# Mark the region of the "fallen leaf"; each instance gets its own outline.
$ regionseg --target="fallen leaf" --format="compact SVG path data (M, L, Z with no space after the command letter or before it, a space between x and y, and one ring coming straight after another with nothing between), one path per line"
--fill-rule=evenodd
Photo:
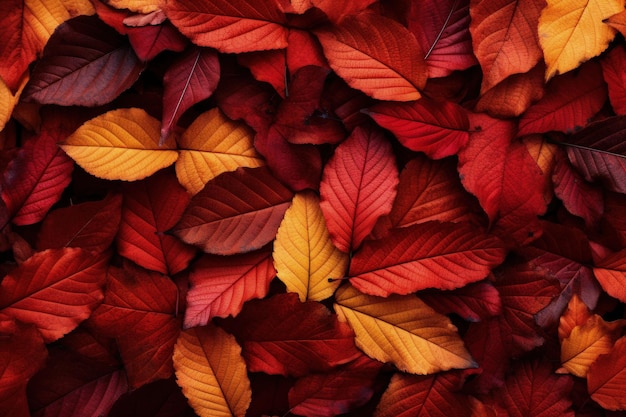
M588 391L592 399L606 409L611 410L622 410L626 409L626 397L622 388L626 382L626 338L622 337L615 344L610 353L600 356L589 368L587 376L587 383Z

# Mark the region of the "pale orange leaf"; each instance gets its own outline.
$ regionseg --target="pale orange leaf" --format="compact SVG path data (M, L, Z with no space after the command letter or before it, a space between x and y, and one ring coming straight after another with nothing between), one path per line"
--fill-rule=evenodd
M162 0L107 0L106 3L110 6L119 9L127 9L131 11L139 13L146 14L159 10Z

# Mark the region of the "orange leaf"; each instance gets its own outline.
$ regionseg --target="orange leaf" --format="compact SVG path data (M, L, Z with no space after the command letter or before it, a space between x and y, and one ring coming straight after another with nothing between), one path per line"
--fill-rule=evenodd
M153 12L159 9L162 2L161 0L106 0L106 4L112 7L120 9L127 9L139 13L145 14Z
M622 11L610 17L606 20L606 24L607 24L620 32L622 35L626 37L626 10L622 10Z
M626 385L626 337L623 337L617 341L609 354L601 356L590 366L587 377L587 385L589 394L591 394L591 398L604 408L610 410L626 410L626 390L623 389Z
M574 294L569 302L566 310L561 317L560 320L558 332L560 341L569 336L574 328L582 325L586 323L588 319L592 316L590 311L586 304L582 300L578 294Z
M623 302L626 302L626 248L620 251L608 256L597 263L594 269L594 273L598 281L604 290L611 296L618 299Z
M346 17L340 25L322 29L315 32L322 45L325 55L334 71L352 87L380 100L407 101L417 100L422 96L418 90L424 88L428 71L420 47L412 34L399 23L385 17L368 13Z
M181 333L175 346L173 359L177 382L193 408L200 417L244 417L251 400L251 390L245 363L241 355L241 349L234 337L220 328L211 324L206 326L186 330Z

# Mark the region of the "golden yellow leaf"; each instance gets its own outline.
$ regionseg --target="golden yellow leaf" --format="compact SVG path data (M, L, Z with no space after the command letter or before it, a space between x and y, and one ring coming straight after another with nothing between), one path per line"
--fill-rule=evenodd
M251 401L251 389L245 362L241 355L241 349L233 336L216 326L210 324L206 326L192 328L181 332L174 348L173 361L177 382L191 406L200 417L244 417Z
M341 282L337 279L329 283L329 278L342 278L345 274L348 262L348 254L342 252L333 245L319 203L317 195L310 191L305 191L294 196L291 207L287 210L279 228L274 245L273 259L278 278L286 285L288 291L297 293L301 301L311 300L318 301L330 297Z
M568 372L576 376L584 378L587 374L589 367L599 356L610 352L615 342L620 336L623 325L622 321L606 323L599 315L592 315L585 324L574 327L569 336L562 341L561 348L561 358L562 368L556 371L559 373L564 373Z
M197 194L205 185L209 181L221 173L235 170L239 167L257 167L265 165L263 158L257 153L253 145L253 139L254 133L245 124L229 120L217 107L200 115L187 129L179 140L180 156L176 163L176 173L179 181L191 194Z
M18 101L22 91L26 84L29 78L26 73L20 84L19 89L14 95L4 81L0 77L0 131L2 131L12 116L13 110Z
M110 6L119 9L127 9L131 11L139 13L146 14L153 12L160 9L160 5L162 2L162 0L107 0L106 3Z
M45 45L57 26L71 18L80 15L91 15L95 14L95 9L89 0L24 0L25 10L24 18L33 34L41 46Z
M335 309L340 320L347 322L355 333L357 346L369 356L382 362L390 362L403 371L416 374L430 374L451 369L463 369L477 366L467 350L455 327L447 317L436 312L414 295L395 295L385 298L362 294L349 285L338 289L335 295L336 299Z
M622 11L624 7L624 0L548 0L540 16L538 29L540 42L547 67L545 76L547 80L559 73L561 74L576 68L582 63L598 55L605 50L617 32L602 21Z
M91 174L100 178L111 180L118 180L135 181L151 175L155 172L174 163L178 156L173 138L161 147L158 146L160 135L160 122L141 109L136 108L113 110L88 121L76 130L73 134L60 144L61 148L84 169Z

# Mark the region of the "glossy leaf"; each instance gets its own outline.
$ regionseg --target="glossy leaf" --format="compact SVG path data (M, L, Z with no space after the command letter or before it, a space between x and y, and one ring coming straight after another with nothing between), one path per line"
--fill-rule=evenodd
M193 198L177 224L173 227L172 232L187 243L196 245L206 252L223 255L247 252L258 249L273 240L286 210L290 205L293 194L273 176L267 168L241 168L236 171L224 173L212 180Z
M124 198L120 225L116 240L116 247L121 255L147 269L166 274L175 274L183 270L188 266L196 251L193 247L185 244L175 237L165 233L176 224L189 203L190 197L178 183L172 172L162 171L144 180L123 185L122 189Z
M114 99L131 86L138 78L143 66L124 37L108 26L95 16L79 16L68 21L60 26L51 37L44 50L42 58L36 64L24 93L24 97L45 104L93 106L106 104ZM115 67L116 71L111 71L110 67Z
M278 230L274 244L273 258L278 278L286 285L287 291L297 293L301 301L311 300L319 301L330 297L341 282L337 279L332 281L328 278L341 278L345 275L349 259L347 254L342 252L333 245L320 205L319 198L311 191L296 194L293 199L292 204L287 210Z
M366 242L360 251L355 254L351 263L349 273L351 283L359 290L365 293L384 297L390 294L408 294L425 288L454 289L485 278L491 269L503 261L506 253L502 243L499 239L482 233L479 228L471 226L466 223L450 223L428 222L390 231L390 235L384 239Z
M6 276L0 286L0 312L23 322L35 324L47 343L58 339L78 326L81 321L85 320L103 299L103 288L106 278L107 255L95 256L89 252L76 248L65 248L61 249L51 249L35 254Z
M578 67L583 62L603 52L615 35L615 30L602 21L623 10L623 3L619 0L600 1L594 0L577 0L573 1L563 0L547 0L547 5L542 11L539 21L538 31L540 44L543 51L546 64L546 80L557 74L562 74Z
M336 291L334 307L341 321L347 322L355 333L357 346L369 356L382 362L390 362L403 371L416 374L430 374L455 368L461 369L475 367L475 363L465 348L456 328L448 318L435 312L417 297L393 295L386 298L372 296L361 293L351 286L344 286Z
M450 102L437 102L427 98L423 98L410 104L398 103L382 103L368 109L368 114L381 126L391 131L402 145L412 150L423 152L432 159L438 159L456 154L466 143L469 137L469 122L465 111L462 107Z
M163 78L164 87L163 98L163 110L160 143L164 143L173 128L175 128L180 117L195 104L211 96L217 86L220 76L220 68L217 55L214 50L203 48L190 48L187 52L174 61L168 68Z
M622 337L615 344L610 353L601 356L590 366L587 378L587 383L588 391L592 399L606 409L611 410L622 410L626 409L626 397L622 388L626 382L626 338Z
M339 249L347 253L356 250L371 231L379 217L388 214L391 209L398 182L398 174L391 146L378 131L356 128L350 136L336 148L333 156L325 166L320 187L321 201L320 205L333 242Z
M315 32L323 47L324 53L332 69L352 87L380 100L409 101L420 99L421 95L419 91L425 85L427 70L417 42L409 31L396 22L385 17L364 13L359 15L347 17L337 26L321 29Z
M225 0L212 0L208 2L198 3L191 0L176 0L167 2L163 9L170 21L185 35L198 45L214 48L224 53L237 53L271 49L281 49L286 47L288 30L284 25L285 17L281 12L275 0L259 3L252 0L239 0L232 2Z
M136 108L114 110L99 116L86 122L69 137L60 144L61 148L85 170L96 177L111 180L119 179L127 181L135 181L151 175L157 171L174 163L178 156L172 140L161 147L158 145L160 123L149 115L143 110Z
M178 141L180 156L176 163L176 172L180 183L192 194L196 194L212 179L224 172L233 171L240 167L258 167L264 165L264 162L253 146L253 132L242 123L232 121L225 116L217 107L198 116L186 130Z
M190 288L187 294L187 304L184 324L186 328L208 324L213 317L219 317L236 316L241 310L245 302L252 299L265 297L269 290L270 282L276 275L270 250L266 248L250 253L226 257L210 255L206 255L194 263L189 275Z

